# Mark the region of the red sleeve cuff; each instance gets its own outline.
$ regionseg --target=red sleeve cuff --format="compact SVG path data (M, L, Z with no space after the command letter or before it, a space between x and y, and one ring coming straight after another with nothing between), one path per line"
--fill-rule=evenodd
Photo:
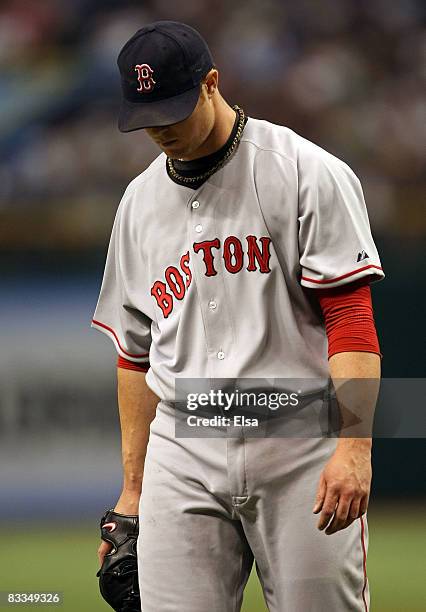
M360 279L362 280L331 289L321 289L315 290L323 313L328 341L328 357L341 352L366 352L375 353L381 356L374 320L369 279Z
M143 364L134 362L127 359L119 355L117 359L117 367L142 372L147 372L149 368L149 363L145 363Z

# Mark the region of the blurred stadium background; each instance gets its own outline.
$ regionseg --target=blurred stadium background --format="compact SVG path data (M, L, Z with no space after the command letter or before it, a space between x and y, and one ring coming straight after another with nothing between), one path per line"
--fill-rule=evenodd
M419 0L234 0L196 0L171 3L164 0L41 0L3 0L0 4L0 386L0 590L63 590L67 612L107 610L96 591L97 522L104 509L115 502L120 488L120 459L115 392L115 355L111 343L89 328L101 279L106 249L115 210L127 182L146 167L158 152L141 131L123 136L115 127L120 92L116 56L121 46L141 25L156 19L178 19L192 24L207 37L220 71L221 89L230 102L241 104L249 115L286 125L347 161L362 180L373 229L388 278L372 289L382 350L385 377L424 377L425 357L419 332L424 329L426 215L424 206L426 113L424 90L426 43L423 3ZM425 511L424 440L410 440L382 439L375 442L369 571L374 612L415 612L426 609L424 590ZM260 612L264 609L255 579L246 593L245 612Z

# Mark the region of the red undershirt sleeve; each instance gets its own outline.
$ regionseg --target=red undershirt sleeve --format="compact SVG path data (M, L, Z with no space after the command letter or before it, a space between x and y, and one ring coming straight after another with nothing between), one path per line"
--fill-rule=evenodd
M363 279L359 281L328 289L319 289L313 290L318 300L323 313L328 341L328 357L341 352L369 352L381 355L374 319L370 288L368 279Z
M117 367L142 372L147 372L149 368L149 364L144 364L131 361L119 355L117 359Z

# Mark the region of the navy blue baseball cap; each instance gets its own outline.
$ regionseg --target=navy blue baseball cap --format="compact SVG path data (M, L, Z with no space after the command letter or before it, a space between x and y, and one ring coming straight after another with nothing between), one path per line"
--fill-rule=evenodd
M200 94L200 83L214 65L211 54L206 42L196 30L185 24L173 21L161 20L147 25L136 32L120 51L117 62L120 71L123 97L119 115L118 126L120 131L127 132L144 128L169 125L186 119L194 110Z

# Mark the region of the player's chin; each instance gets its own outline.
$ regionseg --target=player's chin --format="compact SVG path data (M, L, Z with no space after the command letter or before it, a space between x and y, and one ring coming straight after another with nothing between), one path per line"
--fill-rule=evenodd
M182 152L182 144L177 140L173 140L171 141L166 143L162 143L160 146L164 153L165 153L170 157L179 157Z
M186 159L191 153L191 147L185 146L181 141L177 140L176 142L167 143L167 145L162 145L161 148L167 156L173 159Z

